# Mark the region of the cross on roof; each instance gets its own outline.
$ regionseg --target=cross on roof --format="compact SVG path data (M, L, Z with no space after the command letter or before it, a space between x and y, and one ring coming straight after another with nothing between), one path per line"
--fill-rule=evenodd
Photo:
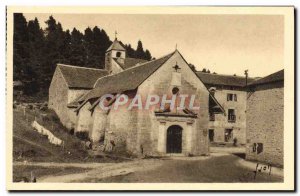
M181 69L178 65L176 61L176 65L173 67L177 73L177 70Z
M117 34L118 34L116 30L115 32L115 39L117 39Z

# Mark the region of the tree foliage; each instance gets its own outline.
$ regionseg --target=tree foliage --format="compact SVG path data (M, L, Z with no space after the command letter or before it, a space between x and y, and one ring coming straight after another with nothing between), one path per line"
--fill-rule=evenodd
M137 48L133 55L133 57L141 59L149 60L153 59L152 58L151 54L149 50L145 50L143 49L143 45L141 41L139 40L137 44Z
M40 23L36 17L34 20L26 21L26 19L21 12L14 14L13 56L13 68L14 72L13 77L14 81L18 80L24 83L24 93L31 95L40 92L46 96L47 96L49 86L57 63L70 64L77 66L82 66L103 69L105 62L105 52L112 42L104 29L102 29L96 26L93 28L88 27L82 32L74 28L71 30L64 30L61 24L51 15L45 22L46 26L43 30L40 26ZM150 60L153 59L149 50L144 50L142 42L139 39L136 51L130 44L124 46L126 48L128 57Z
M210 73L212 72L208 69L204 68L203 67L202 72L206 73ZM214 71L213 74L216 74Z

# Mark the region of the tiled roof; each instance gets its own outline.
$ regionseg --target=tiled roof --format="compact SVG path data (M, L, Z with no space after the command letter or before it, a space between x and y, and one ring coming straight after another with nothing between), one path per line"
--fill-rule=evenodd
M146 62L148 61L143 59L131 58L127 57L124 59L124 63L120 60L117 58L115 60L124 70L134 66L138 64L139 63L141 64Z
M125 49L122 43L120 42L116 39L115 39L111 46L105 51L107 52L111 50L118 50L125 51Z
M135 89L155 71L169 59L174 53L174 52L170 54L158 59L150 61L134 67L128 69L116 74L103 77L98 79L94 85L94 89L89 92L86 96L86 101L93 98L97 98L107 93L117 93L122 92L127 90L131 90Z
M223 75L217 74L205 73L200 71L196 73L198 74L197 75L200 79L205 85L218 85L231 86L242 87L246 85L246 82L245 77L239 76ZM252 78L248 78L248 83L252 82L255 80Z
M82 88L91 89L97 80L97 79L106 75L108 75L107 71L102 69L89 68L83 67L74 66L70 65L58 64L57 66L61 71L66 81L68 86L71 88Z
M254 81L247 86L252 86L257 85L269 83L281 81L284 81L284 70L280 70L280 71L274 73L260 79Z

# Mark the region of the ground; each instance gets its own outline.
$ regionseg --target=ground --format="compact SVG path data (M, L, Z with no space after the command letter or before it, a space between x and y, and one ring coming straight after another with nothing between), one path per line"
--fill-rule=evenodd
M108 154L100 154L94 155L92 151L86 147L82 141L69 133L62 125L54 112L47 109L39 110L41 109L34 109L35 104L25 105L27 106L21 105L14 106L13 115L13 159L14 163L22 163L22 165L15 165L13 168L13 180L16 182L31 178L31 172L37 177L49 174L57 175L55 174L69 173L81 171L81 167L64 167L60 168L54 167L49 168L26 165L27 162L43 162L50 163L48 162L63 163L79 163L96 162L101 163L110 162L110 163L123 161L125 158ZM64 146L57 146L50 144L47 138L33 130L31 124L34 120L35 119L41 124L48 129L57 137L65 141Z
M93 183L98 182L105 183L121 182L119 183L140 182L138 183L145 182L153 183L166 182L164 183L173 182L177 183L186 182L283 182L283 170L276 168L273 169L274 172L270 175L266 173L257 173L256 177L255 175L256 164L244 160L238 156L226 153L212 153L211 156L203 157L172 157L152 159L136 159L132 161L126 161L119 163L64 163L60 164L42 163L27 163L28 166L40 168L48 168L49 170L67 168L75 168L75 169L63 172L62 170L50 175L46 173L37 178L37 182L88 182ZM23 163L15 163L15 166L21 167Z
M124 160L120 157L116 157L111 155L102 155L94 156L89 148L87 148L84 142L75 136L70 134L66 128L60 123L58 118L54 112L50 110L29 109L29 107L26 107L25 112L23 107L19 106L13 110L13 160L19 162L23 161L30 162L112 162L112 161L116 162ZM56 146L50 143L46 137L38 133L32 128L31 123L35 120L52 132L55 136L64 141L64 146Z
M34 176L38 182L105 182L109 183L116 182L121 182L125 183L130 182L283 182L283 169L273 168L271 175L264 173L257 173L255 176L256 163L244 160L244 147L220 147L214 146L210 147L211 156L187 157L142 158L113 156L110 154L104 154L96 156L83 146L80 140L73 135L70 135L59 122L51 111L40 111L29 109L24 110L19 108L14 110L13 145L13 178L14 182L26 181L30 180ZM64 147L55 146L49 143L46 137L40 135L32 129L31 122L35 119L35 115L38 121L54 133L58 137L66 142Z

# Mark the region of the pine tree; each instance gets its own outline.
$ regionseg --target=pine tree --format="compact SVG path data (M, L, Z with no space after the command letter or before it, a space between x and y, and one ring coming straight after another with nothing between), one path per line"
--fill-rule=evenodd
M71 35L69 30L66 30L64 33L63 38L64 36L63 41L62 49L63 48L62 54L63 58L64 59L62 63L70 64L71 48Z
M111 44L112 43L104 30L100 30L96 25L93 29L94 39L93 50L94 54L93 54L95 61L94 65L93 66L97 68L104 69L105 55L105 53L107 49Z
M45 44L45 52L44 50L45 56L45 73L46 75L53 74L55 67L56 63L64 63L63 51L64 51L63 43L65 35L62 29L62 27L60 23L56 23L56 20L52 17L54 16L50 16L48 20L46 22L47 26L45 30L46 37Z
M145 58L144 59L149 61L150 59L151 61L152 57L150 51L147 49L145 52Z
M25 88L25 93L29 94L36 93L39 91L39 81L41 81L41 73L43 72L44 60L43 52L44 46L44 35L43 31L40 27L40 26L38 21L36 17L35 19L28 22L28 39L29 63L26 68L25 73L27 77L31 79L30 80L28 79L26 85L29 88Z
M72 65L76 65L83 66L85 65L85 51L83 43L83 34L75 28L74 28L72 32L71 33L70 53L70 62Z
M43 61L44 57L43 58L44 40L44 34L42 29L41 29L38 21L36 17L35 19L28 22L28 33L29 49L28 47L30 59L29 60L29 64L35 69L42 69L41 66L43 65Z
M95 61L93 47L94 49L94 36L93 32L90 27L89 27L85 29L83 37L83 43L85 51L85 66L88 67L94 67Z
M28 41L28 31L27 22L25 18L22 13L15 13L14 16L14 25L13 46L13 63L14 75L13 73L14 80L23 80L24 78L24 72L26 67L29 63Z
M129 45L125 45L126 53L127 57L134 58L135 56L135 51L132 47L131 44L127 44Z
M137 46L137 48L135 54L135 58L144 59L145 59L143 46L141 41L139 39Z

